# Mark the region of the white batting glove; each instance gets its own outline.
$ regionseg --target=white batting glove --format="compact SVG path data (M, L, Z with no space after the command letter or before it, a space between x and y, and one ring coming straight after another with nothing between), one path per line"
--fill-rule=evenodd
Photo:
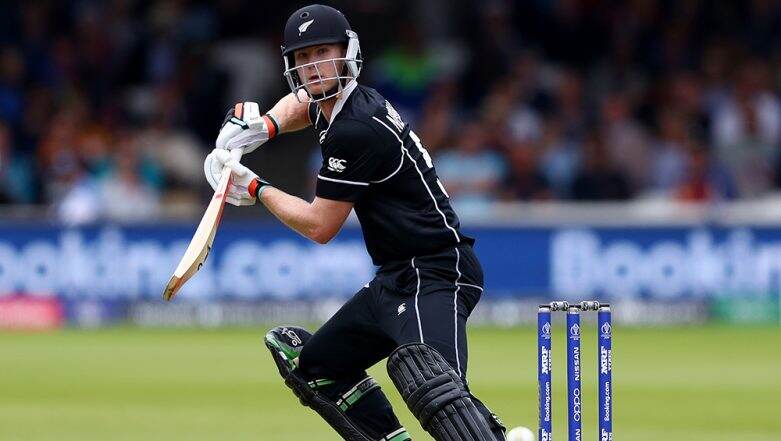
M268 182L258 176L248 168L233 158L228 150L220 149L214 149L206 158L204 162L204 172L207 180L215 191L219 183L222 171L225 166L230 167L232 171L232 182L228 189L226 197L226 202L236 206L241 206L254 205L264 189L270 186Z
M258 102L242 102L237 104L227 113L216 142L216 147L220 149L232 150L238 148L242 148L245 154L250 153L277 134L278 130L278 125L272 116L268 114L264 115L260 114Z

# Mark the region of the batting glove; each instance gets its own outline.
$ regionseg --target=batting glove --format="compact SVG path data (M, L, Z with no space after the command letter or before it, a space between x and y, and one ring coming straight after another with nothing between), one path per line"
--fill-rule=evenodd
M204 170L206 178L213 189L216 190L221 176L222 170L226 166L232 169L232 182L228 189L226 197L226 202L236 206L241 206L254 205L261 194L266 188L271 186L270 183L260 177L238 161L233 158L228 150L220 149L214 149L206 158L204 164Z
M259 114L259 104L254 102L243 102L237 104L227 113L216 142L216 147L220 149L232 150L238 148L242 148L245 154L252 152L265 142L275 137L278 132L278 125L275 119L269 114L263 115Z

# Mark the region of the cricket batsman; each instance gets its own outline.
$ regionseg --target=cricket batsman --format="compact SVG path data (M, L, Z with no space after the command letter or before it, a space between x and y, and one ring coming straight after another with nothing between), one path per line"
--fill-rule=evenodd
M468 357L465 323L483 293L483 272L472 247L475 240L461 233L459 220L421 140L387 100L375 90L358 84L362 61L359 39L341 11L322 5L311 5L294 12L286 22L282 51L285 77L292 91L263 115L257 102L238 103L227 115L212 153L207 156L204 167L207 179L215 189L224 165L232 168L233 182L226 201L240 206L262 202L284 225L323 245L336 236L352 209L360 222L367 249L378 270L375 276L314 334L296 326L275 327L264 338L285 383L305 406L313 408L345 441L400 441L412 439L396 417L388 399L366 369L387 357L387 372L409 408L425 430L438 441L465 440L493 441L505 439L503 423L470 392L466 378ZM316 196L311 203L276 188L231 157L229 150L239 148L246 154L280 134L301 130L314 125L324 159L317 178Z

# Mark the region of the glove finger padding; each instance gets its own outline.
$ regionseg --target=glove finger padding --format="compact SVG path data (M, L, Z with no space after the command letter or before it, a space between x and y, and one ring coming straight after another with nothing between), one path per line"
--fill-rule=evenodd
M221 128L215 144L217 148L230 150L240 148L242 148L244 154L252 152L269 139L277 132L274 130L270 131L265 117L260 114L259 105L254 102L245 102L236 104L228 113Z
M258 148L263 142L267 140L267 135L256 129L248 129L240 132L228 140L225 148L229 150L237 148L241 148L246 152L251 152Z
M222 161L221 163L216 156L216 150L210 153L206 158L204 162L204 171L207 182L209 183L213 190L217 189L221 175L223 167Z
M255 175L250 169L234 159L230 158L226 163L225 161L224 165L230 168L234 177L243 178L249 175ZM223 152L228 152L223 150Z
M249 206L253 205L257 202L256 198L246 197L238 197L228 195L230 196L226 196L226 202L232 205L237 206Z

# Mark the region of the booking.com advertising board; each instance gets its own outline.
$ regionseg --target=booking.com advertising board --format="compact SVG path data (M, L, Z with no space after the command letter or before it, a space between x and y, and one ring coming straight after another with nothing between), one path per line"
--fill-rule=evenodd
M681 228L480 228L465 231L477 239L476 250L485 270L485 294L486 298L535 297L670 300L685 298L775 298L781 278L781 228ZM85 299L132 300L157 299L191 238L192 225L121 226L68 229L42 224L0 225L0 298L20 293L74 300ZM345 298L361 288L372 277L374 270L357 228L346 228L330 245L316 245L282 227L225 223L220 227L210 256L202 270L178 293L181 300L236 299L243 300L274 299Z

